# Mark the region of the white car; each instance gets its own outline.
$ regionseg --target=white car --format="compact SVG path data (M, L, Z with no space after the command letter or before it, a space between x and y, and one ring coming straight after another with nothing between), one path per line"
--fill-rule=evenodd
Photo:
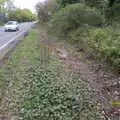
M19 23L16 21L8 21L7 24L5 24L4 28L5 32L10 31L10 30L13 31L18 31L20 28Z

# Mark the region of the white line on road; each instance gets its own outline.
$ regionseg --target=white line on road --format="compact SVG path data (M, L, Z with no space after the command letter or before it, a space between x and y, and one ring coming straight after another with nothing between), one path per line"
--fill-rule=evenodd
M1 47L0 46L0 51L4 49L12 42L19 38L21 36L25 34L23 33L26 33L32 25L36 23L35 21L34 23L30 25L27 29L27 30L24 31L24 30L19 33L13 38L11 39Z
M14 41L25 33L25 31L24 31L22 32L21 32L15 36L15 37L10 40L5 44L1 47L0 46L0 51L4 49L6 47L12 42Z
M9 45L13 42L19 40L19 38L24 36L27 31L36 23L39 21L36 21L32 23L30 26L30 23L28 28L27 26L27 29L22 31L15 36L15 37L11 39L6 43L2 46L0 48L0 60L2 60L6 53L7 55L8 51L13 47L11 44L11 48Z

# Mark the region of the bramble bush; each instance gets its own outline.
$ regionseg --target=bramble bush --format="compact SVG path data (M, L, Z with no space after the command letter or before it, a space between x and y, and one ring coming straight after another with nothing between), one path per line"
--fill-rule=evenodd
M60 36L66 36L71 30L76 29L82 25L84 24L88 24L94 26L96 26L102 24L103 20L101 16L99 11L97 9L93 8L91 8L87 6L84 4L77 3L77 4L70 5L66 6L68 7L62 8L57 12L54 14L50 22L49 21L50 29L52 29L53 33L55 33L59 35Z

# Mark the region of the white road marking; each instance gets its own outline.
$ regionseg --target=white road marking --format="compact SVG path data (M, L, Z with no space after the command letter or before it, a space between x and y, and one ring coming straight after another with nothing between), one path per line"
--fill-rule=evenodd
M6 43L1 47L0 46L0 51L7 47L10 43L14 41L25 33L25 31L24 31L22 32L21 32L18 34L13 38Z
M26 29L22 28L24 29L22 30L17 34L16 34L14 38L11 39L2 46L0 48L0 60L2 60L6 54L7 54L10 49L12 49L13 45L10 45L11 43L16 41L17 42L21 36L22 38L28 30L36 23L39 21L35 21L37 22L28 23L27 25L30 25L26 27L28 28ZM23 25L23 24L22 23L22 25Z
M28 31L29 29L34 23L32 24L24 31L24 30L19 33L13 38L11 39L6 43L4 45L0 47L0 51L6 48L9 44L17 39L21 36L25 34L24 33Z

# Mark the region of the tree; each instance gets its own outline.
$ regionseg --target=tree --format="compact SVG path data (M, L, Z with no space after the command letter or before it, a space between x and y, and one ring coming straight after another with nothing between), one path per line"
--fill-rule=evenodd
M9 11L13 10L15 7L13 1L14 0L0 0L0 20L3 22L5 22L8 12Z
M20 22L24 22L31 21L35 20L35 15L28 9L27 8L23 9L17 8L17 9L9 12L8 15L8 20L15 20Z
M43 21L47 21L50 17L55 11L56 9L56 0L48 0L43 3L39 2L38 4L37 2L36 9L36 10L38 14L38 18Z

